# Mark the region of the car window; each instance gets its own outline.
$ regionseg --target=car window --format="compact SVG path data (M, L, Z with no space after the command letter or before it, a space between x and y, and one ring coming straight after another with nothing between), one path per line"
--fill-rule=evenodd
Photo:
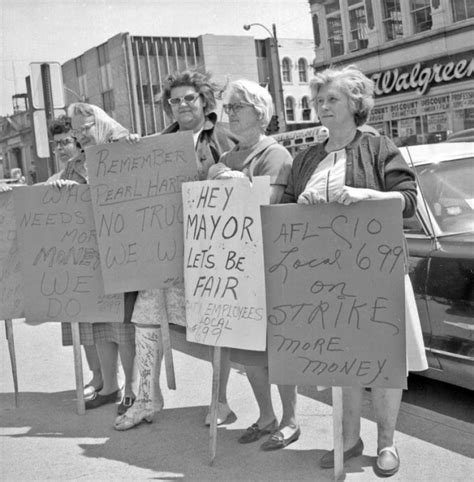
M467 158L421 166L417 167L418 178L425 200L441 231L446 234L459 232L474 231L474 158Z
M417 216L413 215L412 217L406 218L403 219L403 228L406 234L425 234L422 226Z

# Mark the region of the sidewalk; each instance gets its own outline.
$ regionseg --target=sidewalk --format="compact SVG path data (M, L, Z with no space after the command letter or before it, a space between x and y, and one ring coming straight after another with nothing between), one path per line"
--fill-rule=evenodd
M217 455L213 467L209 466L209 433L203 424L211 389L211 365L200 357L207 354L207 348L197 346L191 352L198 357L182 352L190 350L181 333L172 332L177 390L169 391L166 386L166 376L161 378L166 407L154 422L126 432L113 431L112 425L115 415L115 406L108 405L79 416L76 412L72 348L61 347L60 326L51 323L33 327L15 319L14 328L20 391L20 408L15 408L10 364L3 326L0 338L1 361L0 372L0 475L2 480L142 480L146 479L204 481L328 481L333 479L333 471L319 469L318 462L324 451L332 447L332 422L329 390L318 392L312 387L300 387L298 414L302 429L300 440L281 451L266 453L258 450L259 443L240 446L236 441L241 431L256 420L257 409L250 387L243 372L233 368L229 385L229 400L237 416L237 421L218 429ZM468 481L474 472L474 426L403 402L398 423L396 441L401 459L401 470L388 481ZM366 481L379 480L372 470L376 448L376 428L370 413L370 400L367 392L362 423L362 437L365 444L364 455L346 464L346 481ZM274 395L277 413L281 413L276 389Z

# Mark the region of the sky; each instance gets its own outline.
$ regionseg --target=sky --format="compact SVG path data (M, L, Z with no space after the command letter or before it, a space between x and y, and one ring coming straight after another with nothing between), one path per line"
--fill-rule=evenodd
M197 36L205 33L220 35L250 35L256 38L265 38L269 36L262 27L254 27L247 33L241 26L250 23L260 23L271 29L274 22L278 38L298 38L309 39L313 38L310 11L308 0L109 0L0 0L0 17L1 21L0 38L0 116L13 113L11 98L13 94L26 92L25 78L29 73L29 62L64 62L105 41L120 32L128 32L132 35L157 36Z

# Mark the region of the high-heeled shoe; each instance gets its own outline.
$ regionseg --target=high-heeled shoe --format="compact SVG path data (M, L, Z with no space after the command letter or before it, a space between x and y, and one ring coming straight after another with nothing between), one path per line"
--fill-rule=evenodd
M121 431L125 431L137 426L144 422L148 423L152 423L156 411L152 409L147 408L139 402L135 402L133 406L124 413L116 418L114 424L114 429Z

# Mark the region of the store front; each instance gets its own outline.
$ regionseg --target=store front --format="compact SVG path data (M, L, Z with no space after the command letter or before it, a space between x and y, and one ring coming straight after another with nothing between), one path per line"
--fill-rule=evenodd
M368 123L380 132L389 136L400 146L444 141L451 133L474 127L474 82L473 75L474 65L473 50L466 53L408 65L404 67L369 74L376 84L376 102Z

